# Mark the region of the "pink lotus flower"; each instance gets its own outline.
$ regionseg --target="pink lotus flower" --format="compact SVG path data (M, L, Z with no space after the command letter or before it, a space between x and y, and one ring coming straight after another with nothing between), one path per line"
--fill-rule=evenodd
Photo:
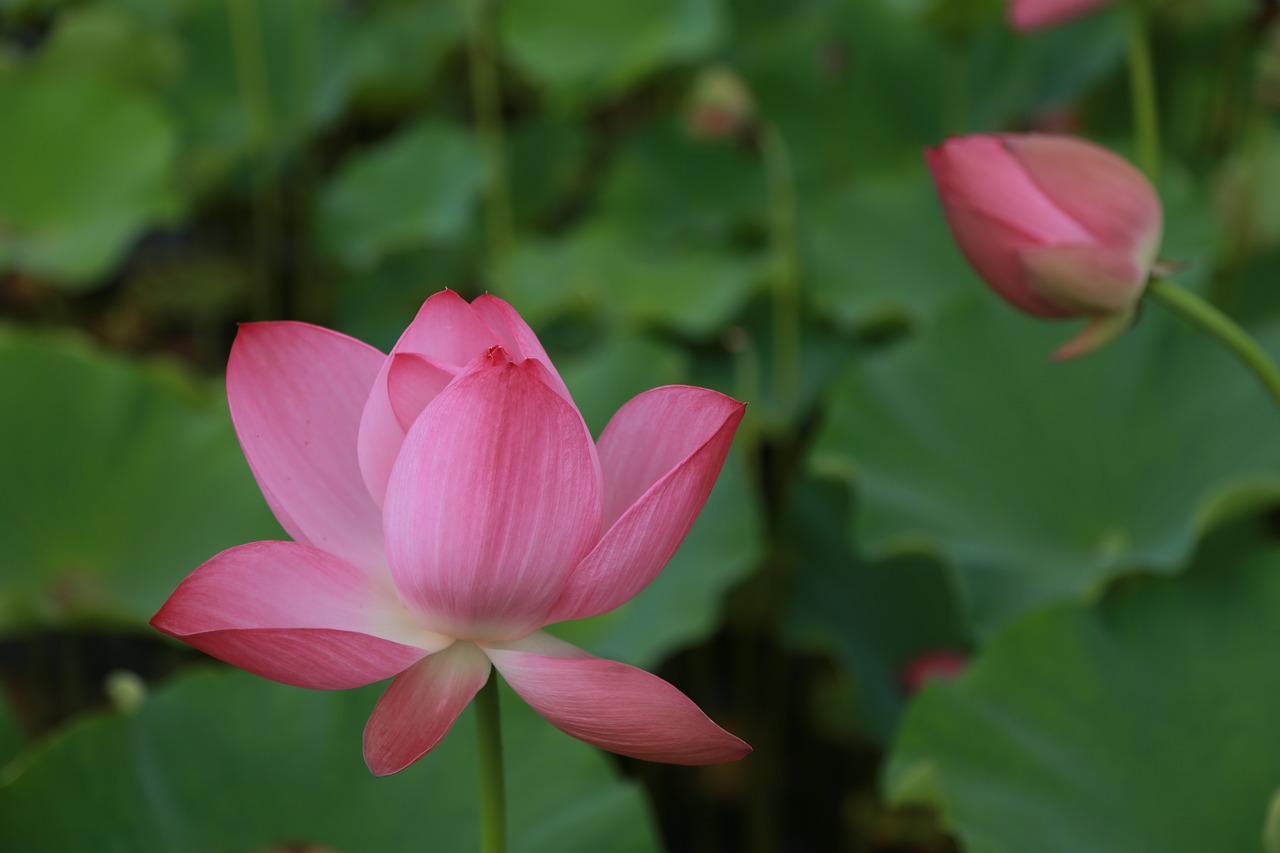
M903 689L909 695L917 692L930 680L951 680L959 676L967 665L968 660L966 655L958 651L947 649L937 649L922 653L911 659L904 668L901 679Z
M1011 26L1021 31L1030 31L1054 25L1081 16L1094 9L1108 4L1113 0L1010 0L1008 8L1008 16Z
M1059 359L1081 355L1105 343L1129 325L1155 261L1162 230L1162 208L1153 187L1137 169L1118 156L1094 144L1071 137L1042 134L955 137L925 154L956 242L978 274L1006 300L1024 312L1048 318L1088 317L1089 322L1081 334L1053 354Z
M595 444L563 383L534 334L508 303L486 295L470 304L449 290L429 298L388 357L353 338L303 323L277 322L242 325L231 352L227 380L232 419L250 466L274 514L294 541L250 543L219 553L188 576L151 621L156 628L229 663L285 684L322 689L352 688L397 675L374 708L363 737L366 762L376 776L400 771L436 746L496 667L519 695L560 730L610 751L647 760L695 765L736 760L751 748L715 725L687 697L658 677L624 664L595 658L539 629L547 624L605 613L630 599L655 577L685 537L719 473L745 406L706 389L671 385L639 395L621 408Z

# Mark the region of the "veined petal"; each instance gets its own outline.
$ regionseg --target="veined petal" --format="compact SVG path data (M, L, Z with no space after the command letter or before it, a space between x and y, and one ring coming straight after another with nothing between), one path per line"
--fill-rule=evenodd
M539 340L531 328L511 305L499 298L485 293L472 303L472 307L498 336L502 346L507 349L516 362L529 357L540 361L547 369L549 376L548 385L572 403L571 395Z
M595 543L599 535L601 496L596 457L580 414L542 380L547 369L532 359L513 365L499 347L488 358L471 366L423 411L405 439L387 490L384 524L391 570L400 595L424 625L461 639L504 639L524 635L543 624L569 573Z
M348 563L328 553L294 542L256 542L223 551L202 565L179 585L150 623L159 630L238 667L286 684L325 689L347 688L367 684L400 672L422 657L447 646L453 640L420 629L392 591Z
M338 333L304 323L272 322L241 325L228 362L227 387L231 416L245 456L266 499L283 528L296 540L323 549L366 571L385 576L380 510L367 496L355 451L362 408L384 358L375 348Z
M690 529L716 481L746 405L714 391L686 386L669 386L642 393L622 407L602 433L598 447L605 489L603 522L608 528L602 539L575 570L549 621L580 618L606 612L630 599L653 580L670 559Z
M740 759L751 751L750 746L713 723L690 699L667 682L640 669L590 656L573 646L539 632L521 641L484 647L484 651L515 691L542 716L563 732L614 753L645 760L688 765L719 763Z
M398 772L424 756L442 740L463 710L489 678L491 666L485 655L473 643L459 642L446 649L421 660L394 680L375 706L364 731L364 754L367 765L374 775L383 776Z
M498 342L497 337L472 307L456 293L446 290L429 297L391 351L391 356L401 353L416 353L440 368L458 370ZM390 400L387 382L393 359L388 357L381 365L367 397L359 424L358 443L358 459L364 482L376 505L382 505L391 469L405 435Z

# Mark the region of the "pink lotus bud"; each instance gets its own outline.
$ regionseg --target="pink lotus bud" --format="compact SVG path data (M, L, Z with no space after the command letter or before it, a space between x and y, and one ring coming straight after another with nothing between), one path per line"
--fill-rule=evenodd
M1090 321L1081 334L1054 353L1055 360L1089 353L1128 327L1156 258L1162 230L1162 208L1153 187L1135 167L1104 148L1072 137L1038 134L954 137L925 154L954 237L972 266L1004 299L1023 311L1046 318L1088 317Z
M967 656L960 652L947 649L940 649L922 653L907 663L902 675L902 685L907 694L913 694L923 687L929 680L935 679L950 680L958 676L964 669L967 663Z
M1008 17L1011 26L1020 31L1030 31L1051 26L1080 16L1098 7L1108 4L1111 0L1010 0L1008 8Z

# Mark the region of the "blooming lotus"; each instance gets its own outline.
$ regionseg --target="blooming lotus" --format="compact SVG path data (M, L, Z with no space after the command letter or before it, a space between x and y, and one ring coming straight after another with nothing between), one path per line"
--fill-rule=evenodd
M1054 25L1083 15L1094 9L1108 4L1113 0L1010 0L1008 11L1009 22L1016 29L1023 31L1030 31Z
M677 688L642 670L589 655L541 630L547 624L604 613L627 601L654 579L682 541L711 490L743 413L744 405L708 389L672 385L640 394L621 408L596 442L534 333L505 301L486 295L470 303L447 290L429 298L389 355L337 332L293 321L241 325L230 356L226 381L233 423L250 466L273 513L293 540L249 543L217 554L185 579L151 621L158 629L233 665L286 684L323 689L351 688L395 676L372 712L364 736L364 756L374 775L397 773L436 746L496 667L521 697L556 727L586 742L635 758L688 765L741 759L751 748L713 723Z
M1158 196L1143 174L1122 158L1098 146L1073 137L1043 134L957 136L925 154L954 237L976 272L1003 298L1024 312L1047 318L1088 317L1085 331L1055 352L1055 358L1070 358L1093 350L1129 326L1145 288L1162 236L1162 210Z

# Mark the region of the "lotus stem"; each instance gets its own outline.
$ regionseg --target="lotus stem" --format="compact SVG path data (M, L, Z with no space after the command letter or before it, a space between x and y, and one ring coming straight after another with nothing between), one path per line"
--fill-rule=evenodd
M1128 53L1131 95L1139 165L1153 184L1158 183L1160 168L1160 146L1158 108L1151 52L1149 43L1147 13L1145 0L1129 0L1128 7L1129 26Z
M1167 279L1153 277L1146 291L1177 313L1220 341L1229 349L1250 369L1266 388L1276 403L1280 406L1280 370L1271 358L1252 337L1227 315L1200 297Z
M482 794L481 799L481 853L506 853L506 813L498 682L498 677L495 671L476 696L476 707Z

